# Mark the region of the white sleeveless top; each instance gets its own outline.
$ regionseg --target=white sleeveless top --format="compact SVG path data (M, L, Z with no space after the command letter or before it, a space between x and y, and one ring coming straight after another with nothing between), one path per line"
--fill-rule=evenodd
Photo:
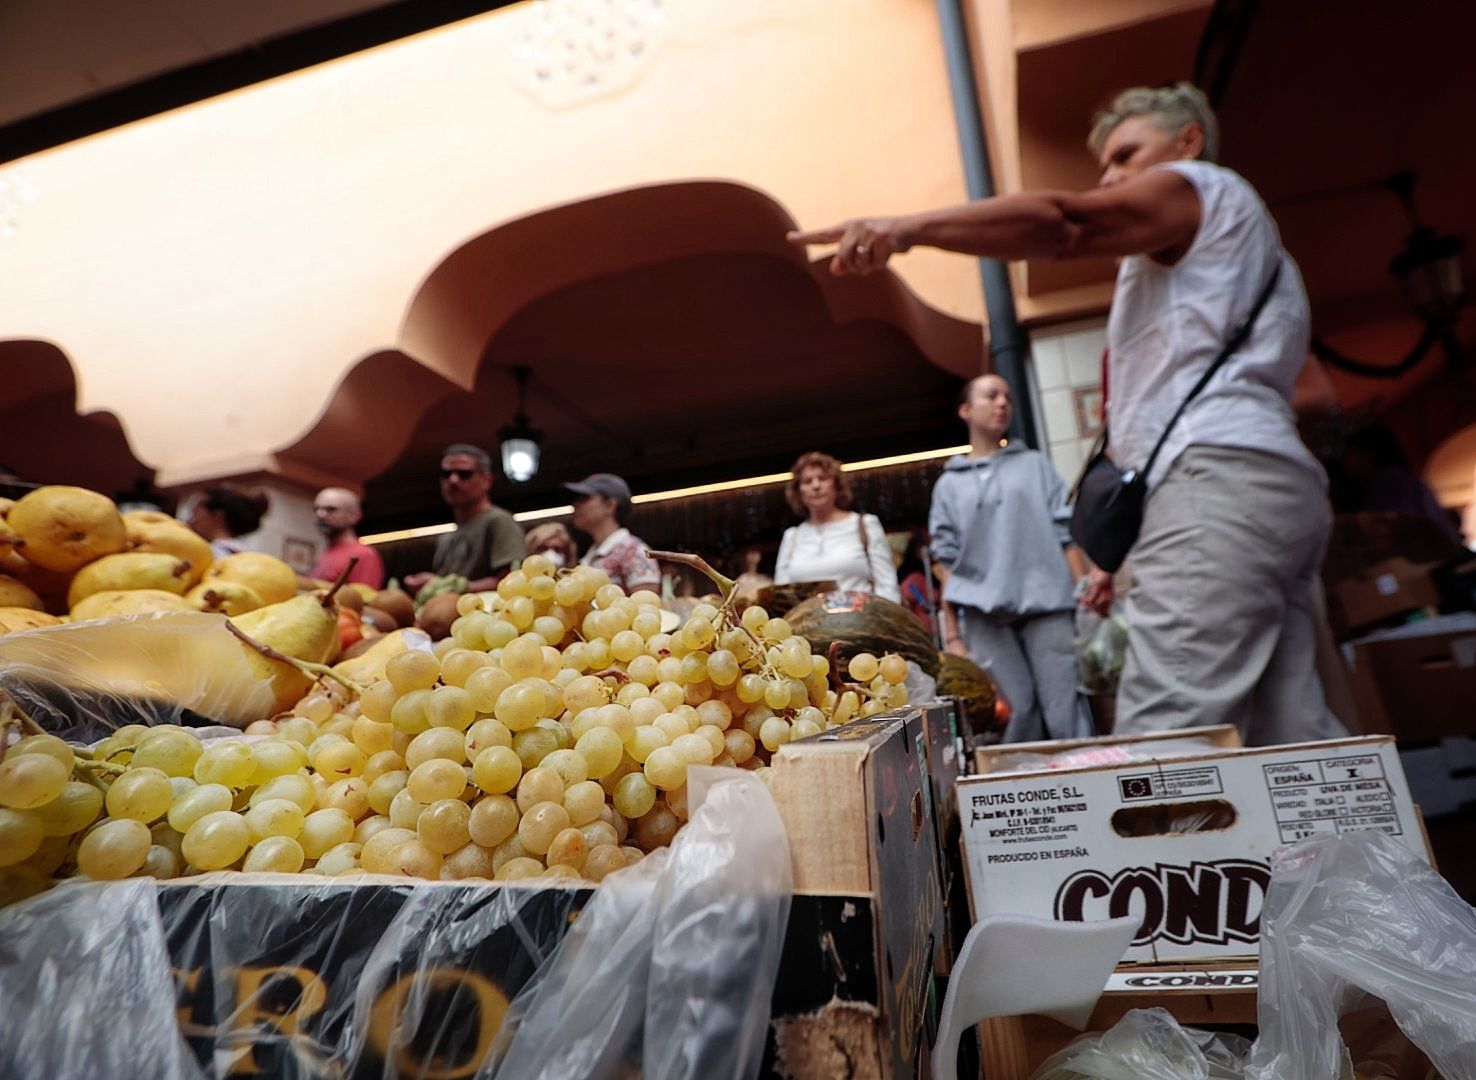
M1281 276L1246 342L1233 354L1180 418L1147 479L1151 486L1163 477L1178 455L1193 445L1251 449L1289 459L1315 472L1325 487L1325 473L1299 437L1290 403L1293 382L1306 361L1309 344L1309 306L1299 270L1282 248L1277 228L1252 186L1235 172L1209 162L1183 161L1155 167L1175 170L1193 185L1201 204L1201 221L1191 248L1174 266L1163 266L1145 254L1126 257L1121 261L1109 323L1109 426L1113 461L1121 468L1142 468L1176 409L1254 304L1279 259Z

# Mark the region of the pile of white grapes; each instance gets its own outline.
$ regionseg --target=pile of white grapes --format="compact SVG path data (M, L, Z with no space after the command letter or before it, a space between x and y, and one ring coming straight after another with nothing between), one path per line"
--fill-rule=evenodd
M764 609L699 604L674 633L664 633L659 598L649 591L626 594L601 571L583 566L558 572L546 558L532 555L491 593L462 596L450 636L428 651L412 649L391 657L382 678L355 694L325 679L283 716L251 724L244 738L205 741L178 726L124 727L89 751L40 733L11 744L0 765L0 903L34 893L61 877L81 874L97 880L149 875L163 879L226 869L335 876L361 872L430 879L561 877L596 882L670 841L688 816L687 771L691 764L763 769L778 746L906 702L906 662L896 655L855 654L843 680L832 679L828 660Z

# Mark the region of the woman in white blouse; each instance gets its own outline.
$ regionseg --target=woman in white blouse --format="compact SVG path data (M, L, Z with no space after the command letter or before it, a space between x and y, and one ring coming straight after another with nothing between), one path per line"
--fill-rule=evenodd
M869 592L894 602L901 598L891 551L880 522L874 515L862 515L851 510L852 491L839 461L830 455L810 451L795 462L785 496L792 510L807 520L785 531L778 553L774 581L780 585L796 582L834 580L841 590Z

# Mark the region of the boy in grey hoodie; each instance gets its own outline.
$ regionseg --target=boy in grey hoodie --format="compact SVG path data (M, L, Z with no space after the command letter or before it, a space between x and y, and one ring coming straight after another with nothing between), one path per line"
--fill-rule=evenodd
M929 523L932 547L943 583L943 621L947 650L971 658L991 673L1013 710L1003 739L1007 742L1084 737L1093 733L1088 710L1078 694L1074 639L1074 585L1063 552L1069 541L1065 484L1045 456L1021 445L1002 442L1013 412L1009 385L997 375L980 375L965 386L958 413L968 426L971 451L948 461L933 490Z

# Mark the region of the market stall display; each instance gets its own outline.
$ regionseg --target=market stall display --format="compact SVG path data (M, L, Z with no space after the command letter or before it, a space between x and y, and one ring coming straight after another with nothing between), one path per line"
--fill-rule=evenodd
M11 714L41 711L68 719L82 706L78 683L162 698L205 716L244 725L249 739L205 739L180 724L124 723L87 751L40 732L11 747L0 767L0 841L8 896L23 895L77 872L99 880L231 869L336 875L362 871L431 879L561 877L596 881L669 843L688 816L687 769L712 764L762 770L779 746L907 702L907 666L897 655L856 653L840 674L785 622L756 606L699 604L673 633L665 632L657 596L629 595L588 566L559 571L543 556L531 556L490 594L452 597L456 614L441 642L388 635L359 656L328 668L340 645L336 588L293 595L237 616L163 615L233 658L233 701L170 688L168 675L127 679L140 637L159 629L157 616L138 616L41 630L4 644ZM258 559L242 575L275 597L287 590ZM187 652L158 667L221 669L220 657ZM80 634L89 640L71 659L46 661ZM205 570L206 583L230 570L237 554Z

